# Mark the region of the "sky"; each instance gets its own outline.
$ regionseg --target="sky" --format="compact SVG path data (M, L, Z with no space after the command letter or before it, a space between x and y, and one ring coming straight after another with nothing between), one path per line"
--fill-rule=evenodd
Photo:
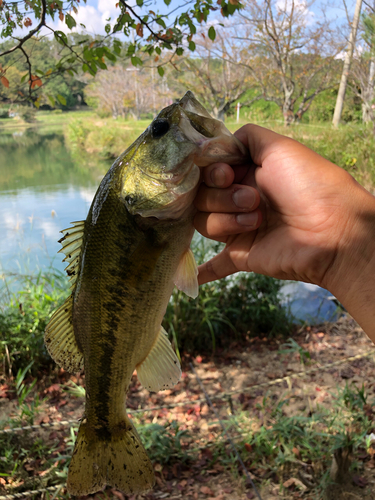
M83 31L79 24L81 23L86 26L87 32L93 35L105 35L104 27L108 23L107 19L111 18L111 24L113 25L119 11L116 7L117 0L87 0L86 5L82 1L79 7L77 15L73 15L77 22L77 27L73 31ZM341 25L346 23L346 17L342 0L335 0L328 4L326 0L318 0L312 4L305 0L299 0L300 6L305 5L311 20L318 19L320 15L321 7L324 6L329 18L336 19L336 24ZM171 4L167 7L162 0L156 0L148 7L156 12L167 13L184 3L184 0L172 0ZM56 18L56 22L50 22L51 27L69 33L70 31L64 22ZM351 16L354 12L355 0L347 0L348 9ZM17 30L16 36L21 36L26 34L26 29L21 30ZM276 4L282 4L291 0L277 0ZM36 24L34 18L32 29ZM174 19L174 14L172 14L170 19ZM132 4L136 3L133 0Z

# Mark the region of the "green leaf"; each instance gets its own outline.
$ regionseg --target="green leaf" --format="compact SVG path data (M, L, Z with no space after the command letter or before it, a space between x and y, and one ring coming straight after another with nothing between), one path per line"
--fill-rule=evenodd
M164 2L168 7L170 5L171 1L172 0L164 0Z
M37 70L36 68L35 73L38 74L40 76L44 76L44 72L40 70Z
M25 73L21 79L21 83L24 83L27 78L29 75L27 72L26 75Z
M105 30L108 35L111 31L111 26L110 24L106 24L105 26Z
M140 7L144 6L143 5L143 0L136 0L137 5Z
M127 49L127 54L125 55L129 56L132 56L135 52L135 46L134 44L130 44Z
M159 18L158 18L154 20L156 21L156 23L163 27L165 29L166 29L166 25L163 19Z
M66 100L62 95L58 94L56 95L58 96L56 96L58 100L60 103L61 104L64 106L66 106Z
M86 61L91 61L93 57L92 49L88 49L90 48L87 46L86 46L83 51L83 55Z
M56 40L59 44L64 45L62 46L68 45L68 40L66 34L61 31L55 31L54 34L54 36Z
M182 47L178 47L176 50L176 54L179 56L182 56L184 52L184 49Z
M155 51L160 57L161 53L161 49L159 47L155 47Z
M216 36L216 32L213 26L211 26L208 31L208 37L213 41L215 40Z
M54 106L55 108L55 100L52 96L48 95L48 97L47 95L48 99L50 102L53 108Z
M101 59L100 59L96 61L96 63L101 69L106 70L108 69L105 63L103 63Z
M73 77L74 76L74 72L71 70L67 70L68 74Z
M82 66L82 70L85 72L89 71L89 68L87 64L83 64Z
M66 25L67 25L69 29L71 29L76 26L76 22L74 18L69 14L67 14L65 15L65 19Z
M110 52L109 51L105 51L105 57L111 61L115 62L116 61L116 57Z
M157 69L160 76L163 77L164 73L164 68L162 66L158 66Z
M195 42L191 41L189 43L189 50L194 51L196 47Z
M132 56L131 58L131 62L133 66L137 66L139 65L140 67L143 63L141 59L135 56Z

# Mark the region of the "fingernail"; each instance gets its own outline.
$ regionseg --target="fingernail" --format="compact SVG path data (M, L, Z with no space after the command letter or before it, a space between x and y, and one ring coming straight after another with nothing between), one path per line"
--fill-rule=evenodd
M235 191L232 196L233 201L237 207L242 208L246 208L250 209L254 206L255 200L255 195L252 190L244 189L240 189L236 191Z
M226 176L224 171L220 168L214 168L216 169L212 170L210 177L212 182L215 186L220 187L224 185L226 180Z
M249 213L242 213L237 215L236 218L238 224L245 226L249 226L253 227L256 226L259 217L257 212L251 212Z

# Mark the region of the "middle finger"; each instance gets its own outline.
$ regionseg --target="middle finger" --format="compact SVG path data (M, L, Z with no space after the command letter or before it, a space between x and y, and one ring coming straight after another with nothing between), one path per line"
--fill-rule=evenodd
M210 188L203 184L200 187L194 202L195 205L198 210L204 212L229 213L244 212L248 212L257 208L260 202L260 197L258 191L251 186L236 184L232 185L228 188L223 189L217 188Z

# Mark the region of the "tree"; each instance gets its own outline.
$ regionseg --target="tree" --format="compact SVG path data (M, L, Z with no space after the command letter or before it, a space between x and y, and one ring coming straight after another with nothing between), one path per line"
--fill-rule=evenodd
M137 0L135 8L125 0L120 0L116 5L118 14L114 22L109 19L105 28L106 36L96 37L92 40L87 37L78 41L68 37L63 31L56 29L52 23L58 17L70 30L77 27L77 17L80 7L80 0L55 0L51 2L44 0L21 0L17 2L6 0L0 0L0 21L2 25L1 38L16 41L0 52L0 58L11 55L14 60L0 66L0 81L6 88L10 85L6 75L9 67L13 65L15 60L21 57L26 64L27 70L23 78L28 84L28 98L37 103L36 88L44 85L51 80L51 75L78 72L77 63L80 70L93 76L97 73L98 69L107 69L108 62L114 62L121 53L121 43L115 36L121 33L128 37L133 37L133 42L127 44L125 55L134 66L143 65L139 52L155 57L155 64L163 50L171 52L170 60L184 53L186 45L192 52L195 48L194 37L196 33L196 24L207 20L211 14L219 9L218 5L212 0L189 0L170 12L171 21L166 14L159 14L152 11L152 0ZM46 72L37 66L28 42L33 41L37 43L44 36L52 36L65 51L63 56ZM237 0L220 0L220 13L224 18L231 15L241 7ZM18 28L23 28L27 33L21 37L15 36ZM158 72L162 77L164 72L163 64L156 64ZM164 0L165 4L169 5L172 0Z
M178 65L178 71L174 74L180 83L194 92L213 116L224 121L225 116L237 101L247 93L247 82L249 81L250 71L243 62L246 61L246 55L240 45L235 43L232 37L233 33L222 28L216 30L215 40L209 39L202 31L196 42L196 52L199 57L186 57Z
M361 31L361 43L359 43L359 50L356 51L352 63L351 71L349 77L349 83L353 92L362 101L362 120L366 123L371 122L375 125L375 116L373 107L374 103L375 71L375 9L367 5L367 10L362 17L362 22L360 27Z
M336 84L335 57L342 49L342 43L337 42L337 34L331 29L323 11L317 20L311 16L310 8L313 2L303 2L296 0L246 0L245 8L239 12L236 18L236 40L240 41L244 50L248 52L249 58L246 64L251 73L251 85L262 99L275 102L282 111L286 125L299 121L308 110L316 95Z
M333 120L333 124L336 128L340 121L343 108L346 89L349 72L354 50L356 39L362 3L362 0L356 0L356 5L349 40L348 47L345 55L343 69L334 113Z
M93 79L86 87L85 92L87 102L102 111L110 113L114 119L121 117L126 118L129 114L138 120L142 114L153 112L164 106L164 100L153 83L153 68L143 68L139 69L132 66L125 67L119 66L115 66L106 71L100 71L95 79Z

